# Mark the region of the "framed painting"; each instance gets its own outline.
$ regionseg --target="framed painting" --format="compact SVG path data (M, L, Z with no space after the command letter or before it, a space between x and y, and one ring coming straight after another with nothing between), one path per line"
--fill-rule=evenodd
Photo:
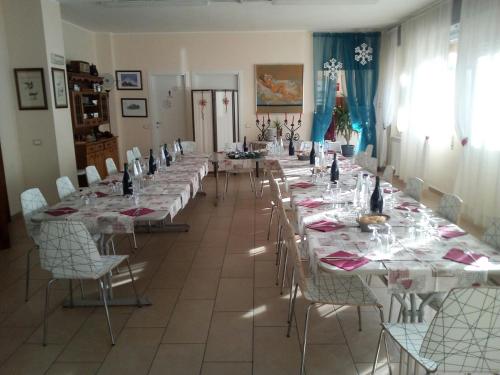
M65 70L58 68L52 68L52 82L54 95L55 107L58 108L68 108L68 103L66 87L66 83Z
M303 64L275 64L273 65L255 65L256 94L256 113L303 113Z
M148 117L147 102L146 98L122 98L121 101L122 117Z
M47 102L43 70L42 68L20 68L18 69L14 69L16 88L19 110L32 110L47 109Z
M142 76L141 71L116 71L116 84L118 90L143 90L142 83Z

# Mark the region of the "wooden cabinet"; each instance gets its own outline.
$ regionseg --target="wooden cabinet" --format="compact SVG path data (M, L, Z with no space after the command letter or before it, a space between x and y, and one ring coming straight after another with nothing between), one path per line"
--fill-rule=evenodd
M100 125L109 123L108 94L99 92L74 91L70 91L71 101L72 123L75 130L83 130L86 128L92 128Z
M93 142L75 142L75 147L77 166L78 169L85 169L86 166L95 165L99 173L102 178L106 177L107 173L105 161L108 158L112 158L117 166L118 167L119 163L118 154L117 137L112 137Z

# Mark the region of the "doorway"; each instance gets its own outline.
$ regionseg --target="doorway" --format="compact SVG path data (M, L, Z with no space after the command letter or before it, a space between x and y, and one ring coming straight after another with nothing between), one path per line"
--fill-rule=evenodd
M152 145L155 151L165 143L172 145L176 139L180 138L184 140L189 140L193 138L190 129L186 121L186 80L184 74L153 74L150 79L151 81L150 90L152 123Z

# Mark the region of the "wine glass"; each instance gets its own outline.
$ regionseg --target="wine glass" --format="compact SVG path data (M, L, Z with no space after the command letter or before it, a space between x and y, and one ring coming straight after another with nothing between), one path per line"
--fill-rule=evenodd
M380 226L377 224L372 224L367 226L372 232L372 234L370 238L370 243L369 247L372 252L378 253L382 248L382 240L379 233Z

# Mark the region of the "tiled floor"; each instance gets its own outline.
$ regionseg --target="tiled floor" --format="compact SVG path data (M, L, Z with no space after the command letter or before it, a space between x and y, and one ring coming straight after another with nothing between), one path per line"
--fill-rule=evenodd
M223 375L274 374L298 374L305 302L298 301L296 321L290 338L285 337L286 327L287 295L281 296L274 282L275 264L274 242L266 240L270 209L267 187L263 199L255 198L245 176L231 178L228 196L218 207L214 207L214 178L208 177L205 181L206 197L199 197L192 201L175 221L190 223L192 229L187 233L138 234L139 249L130 256L139 289L153 301L150 307L111 307L112 322L117 341L113 348L110 343L102 308L61 308L61 302L67 293L67 284L58 282L51 295L48 346L41 346L41 328L44 287L49 275L34 262L29 302L23 302L26 252L32 243L27 239L21 220L16 219L11 229L13 247L0 253L0 374L184 374ZM378 314L368 308L363 314L363 332L358 332L355 309L345 308L334 311L329 307L320 307L312 313L307 362L308 374L364 375L369 373L374 355L379 327ZM130 295L132 291L126 273L122 272L114 276L115 295ZM388 309L389 299L385 289L375 283L374 289ZM118 247L121 253L130 253L129 239L125 237L119 241ZM439 197L427 191L424 200L433 207ZM86 293L93 293L93 283L85 283ZM388 370L382 365L379 374L385 374ZM394 350L393 359L398 362L398 353Z

